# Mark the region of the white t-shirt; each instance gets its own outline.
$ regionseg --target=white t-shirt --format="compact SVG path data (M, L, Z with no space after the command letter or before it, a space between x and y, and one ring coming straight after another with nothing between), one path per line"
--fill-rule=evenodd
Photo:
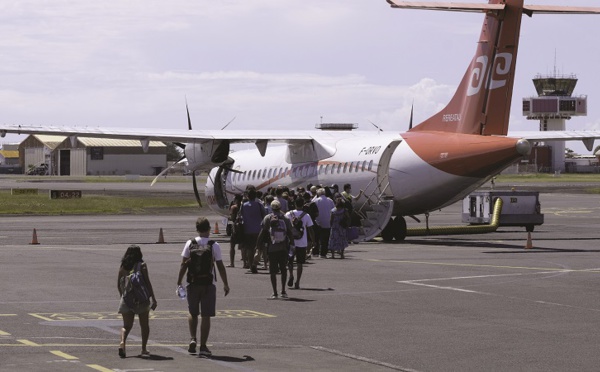
M304 231L303 235L301 239L295 239L294 242L295 247L305 248L308 246L307 233L307 228L313 226L313 222L309 214L307 213L302 217L302 221L304 226ZM287 212L285 216L291 221L292 221L293 216L300 217L304 212L301 210L294 210Z
M222 261L222 253L221 255L220 245L216 242L215 242L212 247L213 255L215 261ZM190 248L191 242L189 239L186 243L181 255L184 258L189 258L190 256ZM199 237L195 238L199 245L207 245L208 241L212 239L209 238Z

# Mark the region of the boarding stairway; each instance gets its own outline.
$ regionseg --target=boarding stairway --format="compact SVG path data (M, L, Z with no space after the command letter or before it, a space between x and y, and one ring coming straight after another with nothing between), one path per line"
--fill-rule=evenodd
M360 226L358 226L358 238L353 242L369 241L381 233L390 220L393 212L393 197L389 192L389 183L386 176L379 178L374 178L365 189L364 196L366 200L353 203L353 213L360 218Z

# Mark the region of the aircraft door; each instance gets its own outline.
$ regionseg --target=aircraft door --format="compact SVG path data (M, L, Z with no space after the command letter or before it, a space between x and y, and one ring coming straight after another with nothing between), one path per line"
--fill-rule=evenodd
M389 185L389 172L390 162L393 154L396 149L402 141L400 138L389 143L382 155L379 162L377 169L377 177L378 187L380 194L381 199L392 199L393 197L392 189Z

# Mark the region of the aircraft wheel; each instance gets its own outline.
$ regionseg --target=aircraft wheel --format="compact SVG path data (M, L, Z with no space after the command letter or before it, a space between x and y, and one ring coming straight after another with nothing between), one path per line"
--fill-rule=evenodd
M405 218L402 216L397 216L394 220L394 238L398 241L402 241L406 238L407 232L407 227Z
M389 221L383 230L382 229L381 235L382 239L386 242L390 242L393 241L394 237L394 222L391 218Z

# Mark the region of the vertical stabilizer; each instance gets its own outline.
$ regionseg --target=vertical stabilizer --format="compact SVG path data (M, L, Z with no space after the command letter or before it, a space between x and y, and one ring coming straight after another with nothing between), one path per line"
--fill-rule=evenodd
M482 6L480 10L486 13L475 55L472 60L458 88L450 102L445 108L422 123L414 127L411 131L440 131L458 133L490 135L507 135L508 125L514 80L521 22L523 11L523 0L490 0L488 5Z

